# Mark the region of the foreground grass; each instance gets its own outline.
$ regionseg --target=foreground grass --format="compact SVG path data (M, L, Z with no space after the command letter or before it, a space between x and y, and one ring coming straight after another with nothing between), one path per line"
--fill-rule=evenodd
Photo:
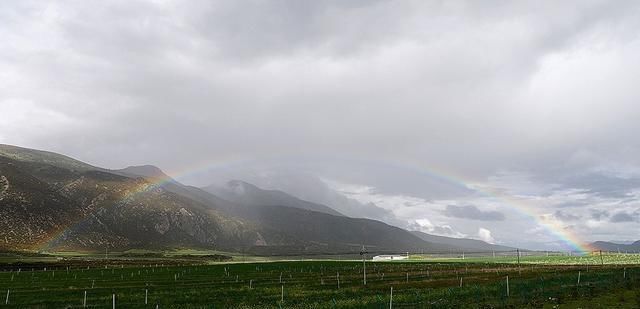
M585 309L589 308L593 309L598 308L606 308L635 309L640 308L640 289L637 288L633 289L621 289L608 292L594 297L577 299L568 301L562 304L545 304L544 308L548 308Z
M367 286L363 284L362 261L301 261L198 265L176 265L170 260L139 260L137 265L117 265L115 260L108 265L82 264L37 264L30 267L25 264L19 270L15 268L0 273L0 307L9 289L9 304L4 308L82 308L85 290L87 294L86 305L90 308L111 308L113 294L119 308L219 308L388 308L393 286L393 308L427 307L432 308L548 307L594 304L594 300L605 302L617 301L607 295L619 293L631 304L640 282L640 267L629 265L549 265L545 263L517 266L512 263L464 262L367 262ZM507 294L507 275L509 279L509 294Z

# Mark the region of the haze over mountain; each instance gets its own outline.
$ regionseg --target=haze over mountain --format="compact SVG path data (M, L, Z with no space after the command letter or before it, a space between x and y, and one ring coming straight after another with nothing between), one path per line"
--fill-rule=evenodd
M313 203L299 199L280 191L272 190L263 190L251 184L241 181L233 180L228 182L225 186L217 186L213 185L203 188L206 191L227 200L246 205L255 207L266 206L283 206L304 209L338 216L342 216L342 214L327 206Z
M258 172L244 167L239 167L235 169L221 171L220 173L207 177L207 181L214 183L209 186L216 187L225 187L228 182L237 179L245 180L262 188L286 192L297 198L318 204L329 205L337 211L350 217L367 218L382 221L389 224L404 227L407 222L399 219L390 210L381 208L373 203L362 203L354 199L351 199L332 188L324 181L318 177L310 173L302 171L282 170L276 170L272 169L265 171L258 170Z

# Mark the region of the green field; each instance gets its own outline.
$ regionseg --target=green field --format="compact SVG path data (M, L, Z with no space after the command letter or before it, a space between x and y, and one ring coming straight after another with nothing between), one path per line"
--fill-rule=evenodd
M453 258L449 257L443 257L424 255L412 255L410 260L447 262L486 263L518 263L518 259L521 264L535 264L558 265L624 265L631 265L640 264L640 254L592 253L594 254L575 255L571 256L563 255L522 255L519 260L517 255L501 256L496 257L486 256L473 256L464 258L458 257Z
M361 261L338 261L324 260L255 262L259 257L233 256L233 263L223 263L195 258L183 258L189 254L202 255L202 252L175 252L168 255L179 258L156 257L145 251L146 257L132 258L128 255L114 254L111 259L99 259L99 255L62 254L52 257L4 257L0 266L5 270L0 273L0 308L82 308L86 290L86 308L112 308L112 295L116 295L116 308L224 308L388 308L393 287L393 308L514 308L529 307L590 308L607 307L614 302L624 308L636 308L640 306L640 268L638 255L578 256L553 256L521 257L519 266L516 257L437 258L424 256L401 262L367 262L367 285L363 285L363 265ZM4 305L8 289L8 304ZM507 276L509 281L507 294Z

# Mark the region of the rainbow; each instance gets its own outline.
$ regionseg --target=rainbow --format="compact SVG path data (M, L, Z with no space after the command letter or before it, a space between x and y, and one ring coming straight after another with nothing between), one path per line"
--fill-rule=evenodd
M583 253L592 251L588 244L582 241L577 235L554 220L550 220L536 212L535 208L520 200L501 192L473 185L474 181L455 176L455 173L438 171L432 168L425 168L418 164L410 164L410 165L370 160L337 158L344 162L354 162L371 164L407 170L465 189L470 190L482 197L487 198L499 204L506 205L542 228L551 236L561 241L572 251ZM228 168L235 165L243 165L255 160L250 158L222 160L201 162L183 169L171 171L170 174L174 176L150 179L152 181L142 183L122 196L122 201L131 200L139 194L156 189L173 181L205 173L218 168ZM71 227L68 227L58 233L52 240L58 237ZM295 158L290 156L279 158L290 160Z

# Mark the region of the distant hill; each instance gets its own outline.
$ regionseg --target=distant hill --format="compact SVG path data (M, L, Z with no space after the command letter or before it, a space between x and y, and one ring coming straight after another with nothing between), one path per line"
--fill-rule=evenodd
M491 244L484 241L474 239L458 238L449 237L433 235L418 231L412 231L410 232L425 241L437 244L441 244L464 249L468 250L485 251L509 251L516 250L516 248L498 245Z
M0 250L28 249L33 250L89 250L148 248L201 248L264 254L356 253L364 243L371 252L438 251L448 250L449 246L425 241L406 231L375 220L348 218L327 206L296 199L283 192L263 190L245 183L240 184L244 196L236 197L236 201L229 201L201 189L183 185L169 177L158 168L151 166L130 167L120 170L109 170L93 166L62 155L6 145L1 145L0 157Z
M202 189L224 199L251 207L272 206L283 206L310 210L338 216L343 215L330 207L325 205L310 202L299 199L281 191L273 190L264 190L246 182L237 180L228 181L225 186L209 186Z
M590 247L594 250L598 250L616 252L640 252L640 241L636 241L630 244L623 244L611 242L603 241L597 241L590 244Z

